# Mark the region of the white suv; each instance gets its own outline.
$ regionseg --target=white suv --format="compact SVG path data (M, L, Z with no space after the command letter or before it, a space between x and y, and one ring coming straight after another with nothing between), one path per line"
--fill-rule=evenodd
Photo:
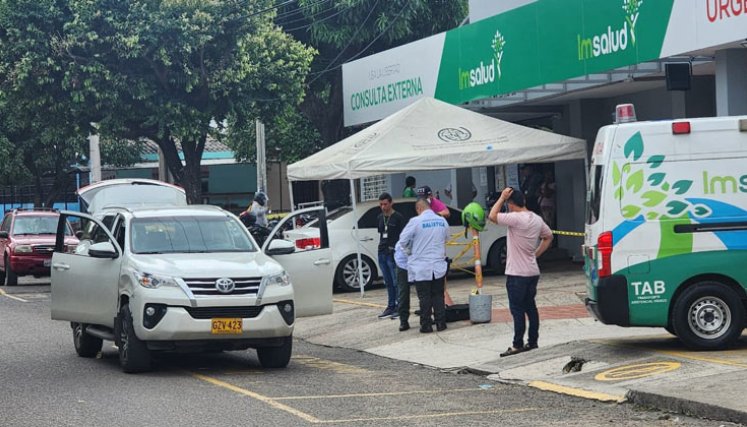
M294 243L277 238L269 240L261 250L236 216L214 206L179 206L132 208L107 205L90 215L73 212L61 212L60 224L67 221L77 228L81 242L73 252L65 252L65 246L59 235L52 261L52 319L71 321L76 352L83 357L93 357L102 349L102 340L113 340L118 346L120 364L125 372L138 372L150 369L152 353L156 351L215 350L240 350L255 347L262 367L285 367L291 358L293 325L296 315L331 313L331 292L325 292L332 275L327 247L317 251L302 251Z

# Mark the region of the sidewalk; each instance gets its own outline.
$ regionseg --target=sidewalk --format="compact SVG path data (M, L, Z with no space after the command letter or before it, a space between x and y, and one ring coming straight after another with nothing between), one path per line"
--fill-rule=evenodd
M580 295L585 292L584 278L579 266L555 264L544 268L538 291L537 302L541 318L540 349L505 358L498 357L511 343L513 330L503 276L486 276L482 293L493 295L492 323L472 325L469 321L450 322L446 331L424 335L418 332L416 315L410 316L411 330L398 332L399 320L376 318L386 305L386 291L382 288L370 289L362 300L357 293L334 294L334 314L300 319L296 323L295 336L315 344L356 349L378 355L448 370L468 369L497 381L516 383L577 396L607 401L625 401L706 418L747 423L747 336L735 350L724 352L689 352L676 339L660 328L626 328L604 325L591 318L583 305ZM456 305L467 302L475 280L467 274L450 278L447 287ZM413 290L413 302L418 303Z

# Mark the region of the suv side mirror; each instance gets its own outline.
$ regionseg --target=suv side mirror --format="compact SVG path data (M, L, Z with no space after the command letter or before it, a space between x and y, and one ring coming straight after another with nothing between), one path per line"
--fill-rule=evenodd
M296 243L281 239L273 239L266 250L266 255L280 255L291 254L295 252L295 244Z
M114 259L118 257L119 255L114 247L111 242L102 242L93 244L89 247L88 252L88 256L95 258L105 258Z
M8 231L0 231L0 238L6 239L9 238L9 234Z

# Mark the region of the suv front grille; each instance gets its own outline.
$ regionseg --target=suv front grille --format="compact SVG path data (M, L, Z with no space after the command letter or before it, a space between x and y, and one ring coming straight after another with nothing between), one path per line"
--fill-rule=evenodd
M184 307L186 311L190 314L192 318L197 319L226 318L256 318L261 312L264 306L241 306L237 307Z
M33 251L34 253L43 254L50 254L54 252L54 245L37 245L33 247Z
M252 277L248 278L231 278L234 282L235 286L233 291L229 293L221 293L216 287L216 282L219 278L187 278L183 279L192 292L196 296L212 296L235 295L255 295L258 293L261 281L261 277Z

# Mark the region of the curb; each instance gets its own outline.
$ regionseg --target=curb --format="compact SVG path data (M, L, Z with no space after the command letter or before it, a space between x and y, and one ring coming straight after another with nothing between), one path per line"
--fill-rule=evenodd
M722 421L727 421L742 424L747 424L747 412L722 407L715 405L693 401L676 397L656 394L637 390L629 390L626 396L629 402L642 406L649 407L690 416Z

